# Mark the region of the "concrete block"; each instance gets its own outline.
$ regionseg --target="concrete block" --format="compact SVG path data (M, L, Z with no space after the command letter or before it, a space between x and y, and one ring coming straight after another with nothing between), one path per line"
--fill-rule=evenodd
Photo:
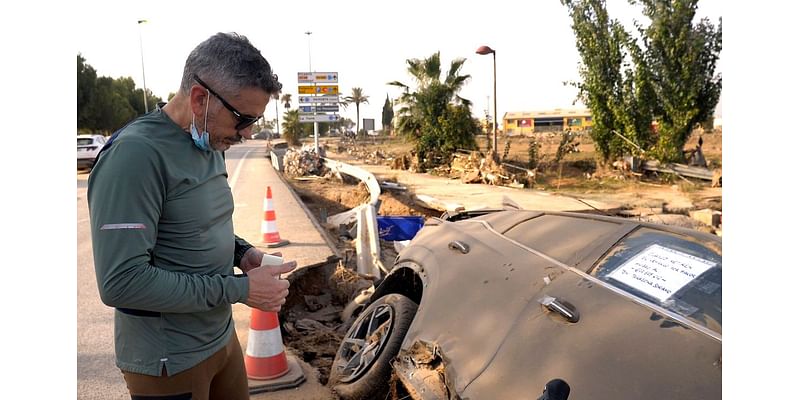
M721 224L722 212L710 209L702 209L702 210L689 211L689 216L694 219L705 224L713 227L717 227Z

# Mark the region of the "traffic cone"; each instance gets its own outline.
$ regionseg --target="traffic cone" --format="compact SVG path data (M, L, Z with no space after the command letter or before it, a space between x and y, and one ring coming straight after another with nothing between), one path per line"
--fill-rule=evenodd
M264 219L261 226L262 240L269 248L280 247L289 244L289 240L282 240L278 231L276 223L276 217L272 197L271 187L268 186L265 199L263 205L264 215Z
M251 394L296 387L305 381L305 377L295 357L287 357L282 340L277 313L263 311L253 308L251 313L250 330L248 336L245 358L245 366L249 385L249 389Z

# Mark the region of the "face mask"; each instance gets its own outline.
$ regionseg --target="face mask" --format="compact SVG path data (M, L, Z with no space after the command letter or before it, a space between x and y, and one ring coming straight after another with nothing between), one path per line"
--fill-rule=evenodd
M207 123L208 101L206 101L205 120L206 121L203 132L199 133L196 127L195 122L194 114L192 114L192 122L190 128L191 137L196 147L201 150L209 152L214 150L213 149L210 144L209 134L207 130Z

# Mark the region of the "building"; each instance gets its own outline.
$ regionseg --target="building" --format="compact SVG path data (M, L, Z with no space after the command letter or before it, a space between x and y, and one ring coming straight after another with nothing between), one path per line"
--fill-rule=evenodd
M530 135L536 132L548 132L570 130L585 130L592 126L592 121L590 111L586 109L555 109L548 111L536 111L508 112L504 114L503 121L503 133L508 136L523 135Z

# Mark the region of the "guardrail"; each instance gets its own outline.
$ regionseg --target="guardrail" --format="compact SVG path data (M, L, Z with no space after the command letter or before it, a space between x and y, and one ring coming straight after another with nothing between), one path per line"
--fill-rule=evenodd
M326 219L326 223L335 227L342 225L349 225L355 221L357 225L356 250L357 272L364 274L369 274L380 278L390 272L381 262L379 233L377 225L377 212L380 206L379 196L381 192L381 188L373 174L363 169L341 162L323 157L322 159L326 167L338 174L345 174L356 178L365 183L370 195L369 202L344 212L330 216Z

